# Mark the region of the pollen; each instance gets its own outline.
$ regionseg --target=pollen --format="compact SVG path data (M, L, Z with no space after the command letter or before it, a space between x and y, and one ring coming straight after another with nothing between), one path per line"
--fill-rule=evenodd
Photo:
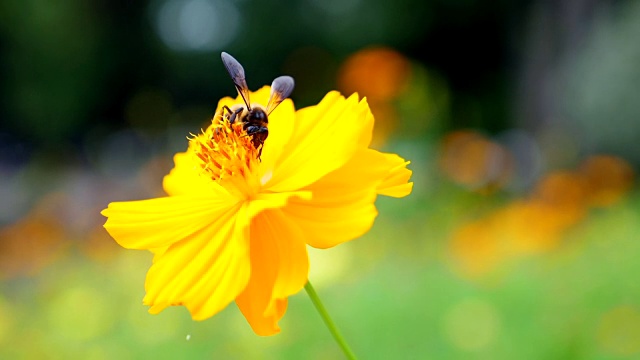
M203 175L218 183L246 179L252 174L252 170L258 165L258 150L254 148L251 137L247 135L241 123L232 124L226 119L217 117L213 120L211 125L199 135L193 135L190 139L190 147L198 158L200 167Z

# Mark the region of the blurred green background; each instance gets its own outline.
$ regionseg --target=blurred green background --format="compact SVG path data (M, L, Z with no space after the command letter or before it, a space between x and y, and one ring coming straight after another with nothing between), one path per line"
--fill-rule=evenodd
M304 293L292 297L278 336L256 337L234 304L207 322L192 322L185 308L171 308L153 317L141 303L145 275L152 254L121 249L106 234L99 211L111 201L141 199L162 195L161 180L171 167L173 153L186 149L188 132L195 133L210 120L218 100L235 92L218 56L222 50L233 54L245 67L250 88L256 90L281 74L294 75L297 85L292 97L298 107L313 105L332 89L366 95L377 119L373 147L397 153L412 161L414 191L407 199L378 199L380 213L374 228L364 237L331 250L311 251L311 279L355 352L365 359L623 359L640 357L640 194L635 176L640 160L640 2L632 0L484 1L474 0L306 0L265 2L254 0L53 1L7 0L0 3L0 359L136 359L140 358L313 359L340 358L340 352Z

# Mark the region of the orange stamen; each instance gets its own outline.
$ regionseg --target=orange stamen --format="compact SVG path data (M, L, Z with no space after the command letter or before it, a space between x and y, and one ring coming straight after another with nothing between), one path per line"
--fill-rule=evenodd
M252 144L251 137L247 135L241 123L230 124L227 119L214 118L211 125L199 135L194 135L190 140L191 145L190 147L201 161L200 166L202 173L210 177L213 181L220 182L237 177L246 178L252 173L252 169L256 167L259 162L258 157L258 152Z

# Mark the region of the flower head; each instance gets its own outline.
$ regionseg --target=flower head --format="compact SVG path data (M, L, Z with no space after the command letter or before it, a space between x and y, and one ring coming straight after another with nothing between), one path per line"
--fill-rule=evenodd
M174 155L175 166L162 182L168 197L137 201L111 203L102 213L108 219L104 226L114 239L125 248L150 250L155 255L145 283L146 295L143 301L154 315L171 305L185 305L195 320L210 318L234 300L257 335L271 335L279 332L278 322L287 308L287 297L300 291L306 282L309 268L306 246L328 248L360 236L369 230L377 214L374 202L378 194L400 197L410 194L408 162L396 155L382 153L369 148L374 119L365 100L355 94L346 99L337 92L329 92L318 105L295 111L291 100L285 100L269 117L269 136L261 149L256 149L242 127L216 116L207 129L191 137L187 151ZM264 106L268 100L270 87L264 87L251 95L251 99ZM222 114L223 106L232 107L242 103L242 98L222 98L215 114Z

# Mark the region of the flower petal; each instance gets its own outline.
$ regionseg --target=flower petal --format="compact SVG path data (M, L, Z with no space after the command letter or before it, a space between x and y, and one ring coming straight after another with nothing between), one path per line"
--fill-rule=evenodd
M288 217L294 221L302 228L307 243L311 246L319 248L328 248L360 236L367 232L372 226L377 213L374 203L379 186L395 169L400 164L404 164L404 160L394 155L386 154L371 149L359 150L356 154L347 164L305 188L314 194L311 200L292 198L283 210Z
M284 207L292 198L296 198L310 200L313 194L309 191L294 191L296 192L273 193L262 193L258 194L253 198L251 199L248 211L249 216L251 219L261 212L266 209L275 209Z
M146 278L145 287L147 293L143 302L151 307L148 312L155 314L172 305L183 305L188 308L194 320L203 320L214 315L228 305L246 286L250 275L248 223L247 206L243 204L230 209L204 229L172 245L164 252L156 256Z
M198 162L199 160L191 150L186 151L188 152L178 153L174 156L175 167L163 178L163 188L167 194L172 196L185 195L200 196L214 195L225 191L220 185L207 177L200 175L202 171Z
M378 194L388 196L399 198L409 195L411 192L413 187L413 183L408 182L413 172L405 167L411 162L407 161L395 154L384 154L386 162L389 166L389 170L385 178L377 187Z
M370 110L365 113L365 116L362 122L362 130L360 138L358 143L361 147L368 148L372 140L374 125L374 116ZM359 105L365 107L369 110L369 106L366 97L361 100Z
M238 306L256 333L263 336L277 334L280 330L277 323L286 311L287 297L300 291L303 287L307 280L309 264L306 248L301 230L278 209L271 209L261 213L253 219L251 226L251 277L247 286L236 300Z
M108 218L104 226L109 233L121 246L131 249L141 249L162 248L191 235L209 225L215 219L238 202L226 192L220 192L218 197L210 197L176 196L137 201L121 202L113 202L101 213Z
M250 202L240 203L236 201L208 219L208 223L196 231L167 246L150 248L155 254L152 267L149 271L145 285L147 292L143 303L151 306L150 313L158 313L168 306L175 305L183 305L188 308L194 320L202 320L214 315L239 295L249 280L250 269L249 252L249 224L252 219L266 209L283 207L291 197L309 198L310 192L293 192L276 194L259 194Z
M362 146L361 142L366 142L366 132L371 130L368 122L370 111L366 102L358 102L357 93L346 99L337 92L329 92L318 105L298 110L296 114L295 126L289 142L284 149L281 156L276 163L272 176L264 187L270 191L277 192L295 190L313 183L321 177L345 164L353 155L357 148Z

